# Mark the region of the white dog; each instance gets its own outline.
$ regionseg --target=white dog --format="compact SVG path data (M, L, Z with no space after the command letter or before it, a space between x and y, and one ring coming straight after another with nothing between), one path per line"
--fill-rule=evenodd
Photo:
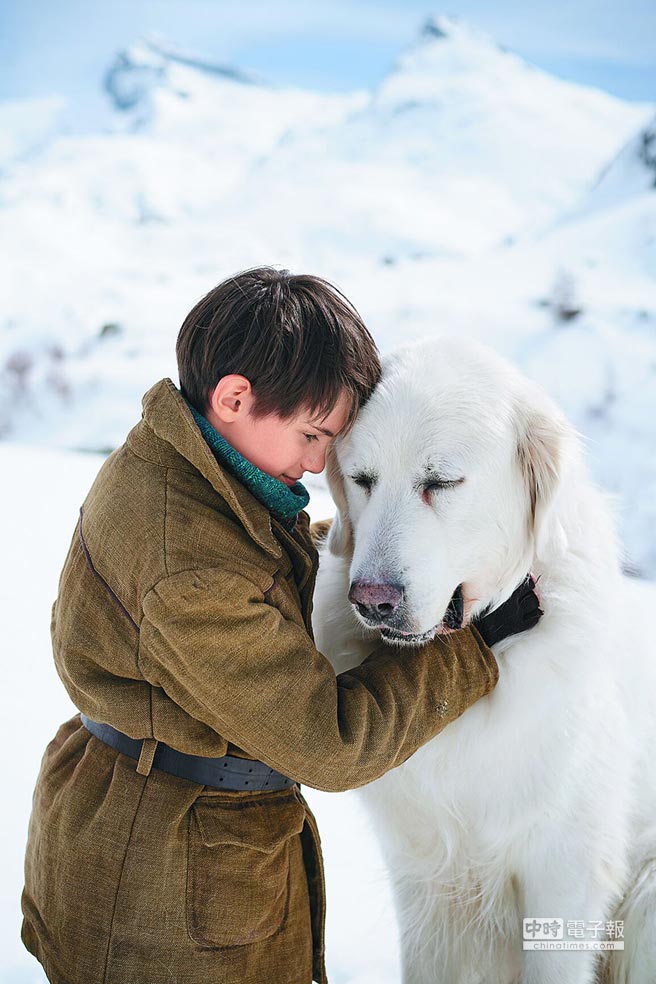
M381 633L394 645L419 644L444 629L452 597L462 594L465 622L488 606L501 604L530 570L537 577L544 615L538 626L493 647L501 671L498 686L401 765L361 790L390 868L401 935L403 984L587 984L602 980L616 984L656 984L656 673L651 626L621 572L618 547L608 500L590 482L577 435L554 404L538 388L488 349L446 338L414 344L385 358L381 382L346 438L336 440L328 461L328 480L338 511L320 557L314 613L315 639L338 673L362 662ZM523 918L563 919L564 941L607 939L607 921L624 937L625 950L601 957L594 952L523 951ZM347 599L353 584L401 586L404 603L390 618L382 611L379 628Z

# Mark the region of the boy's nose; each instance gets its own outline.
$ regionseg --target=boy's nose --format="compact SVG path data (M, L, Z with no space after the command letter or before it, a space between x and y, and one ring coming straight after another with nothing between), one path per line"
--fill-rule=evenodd
M313 473L319 473L324 470L325 464L326 449L320 451L305 458L302 467L303 471L309 471Z

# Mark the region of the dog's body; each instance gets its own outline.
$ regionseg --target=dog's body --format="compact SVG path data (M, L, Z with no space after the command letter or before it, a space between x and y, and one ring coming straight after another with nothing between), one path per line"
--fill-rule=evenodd
M466 619L505 600L528 571L538 576L544 616L536 628L495 645L500 671L499 685L399 767L361 790L391 871L401 935L404 984L587 984L602 978L613 984L655 984L656 975L656 663L644 606L630 601L632 588L621 574L616 537L607 499L590 483L576 434L549 400L502 360L481 348L442 338L403 349L384 360L382 380L346 439L336 442L329 461L329 483L339 510L321 555L314 610L315 640L339 672L362 662L381 631L347 600L353 583L402 585L403 604L380 622L391 644L416 644L445 629L444 618L454 591L462 584ZM522 952L522 918L563 918L566 939L606 937L606 921L623 921L625 949L599 964L595 952Z

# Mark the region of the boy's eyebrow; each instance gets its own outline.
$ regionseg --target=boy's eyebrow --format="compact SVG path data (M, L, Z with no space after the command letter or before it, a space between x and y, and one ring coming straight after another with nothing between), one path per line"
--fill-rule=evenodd
M323 434L330 437L334 437L333 432L326 428L324 428L319 425L314 423L312 419L306 418L308 425L314 428Z

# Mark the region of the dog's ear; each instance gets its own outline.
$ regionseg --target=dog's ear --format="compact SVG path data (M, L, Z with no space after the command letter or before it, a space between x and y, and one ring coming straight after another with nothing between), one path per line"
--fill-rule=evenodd
M523 404L518 409L517 453L527 492L530 509L529 520L537 557L543 556L548 544L560 551L567 548L567 539L564 529L554 513L566 462L570 435L566 420L545 400L544 405Z
M346 557L351 555L353 550L353 536L352 527L349 517L343 475L339 466L334 443L328 446L326 454L326 475L329 488L337 509L336 514L329 531L327 541L327 547L334 555Z

